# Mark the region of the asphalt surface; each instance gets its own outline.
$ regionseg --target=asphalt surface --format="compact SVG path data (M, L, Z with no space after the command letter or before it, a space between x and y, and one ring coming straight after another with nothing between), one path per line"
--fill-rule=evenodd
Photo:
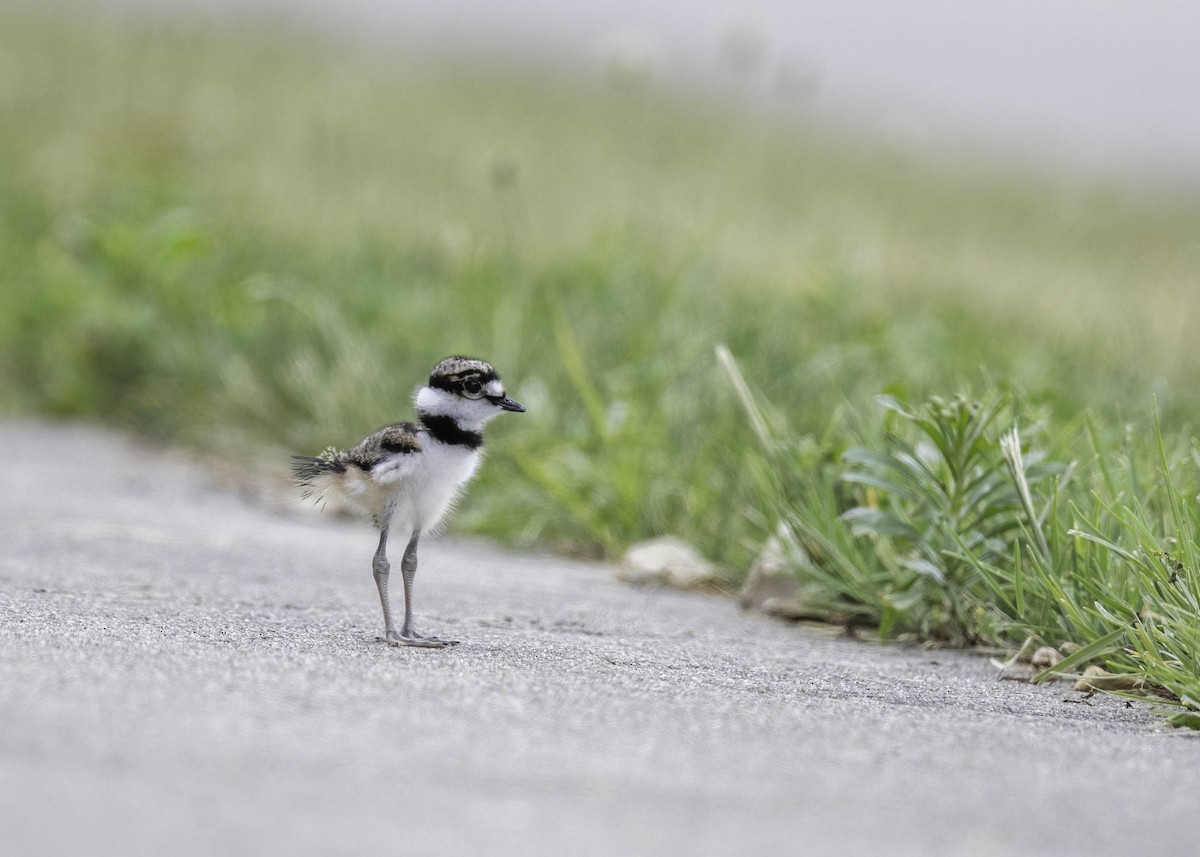
M983 657L862 643L743 614L727 599L678 592L638 590L615 583L609 566L503 552L483 542L428 543L416 582L420 627L465 641L449 650L394 649L374 641L380 625L370 566L374 537L363 524L265 508L219 486L194 464L90 427L1 423L0 562L0 853L8 855L607 855L1075 855L1194 852L1199 827L1194 789L1200 746L1191 734L1167 731L1146 707L1097 696L1084 705L1066 685L1039 687L1000 680Z

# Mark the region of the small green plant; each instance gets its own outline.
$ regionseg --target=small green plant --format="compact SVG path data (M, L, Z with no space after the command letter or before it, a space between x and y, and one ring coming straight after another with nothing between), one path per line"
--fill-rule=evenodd
M993 633L981 625L989 615L977 562L995 564L1011 559L1014 544L1021 540L1023 500L1007 473L998 438L1000 427L1014 420L1010 397L994 394L977 402L961 396L948 401L935 396L919 409L909 409L892 396L881 396L877 400L888 413L880 447L855 446L844 453L842 479L857 488L853 493L855 505L840 516L854 536L870 540L875 560L893 582L892 609L881 617L883 634L891 633L897 610L918 614L904 623L921 636L971 643ZM1062 465L1038 461L1025 473L1033 482L1064 472Z
M876 623L881 636L999 644L1036 640L1062 647L1067 657L1037 677L1078 675L1086 666L1103 664L1108 672L1096 684L1138 696L1153 695L1176 707L1165 712L1176 726L1200 726L1200 548L1193 506L1200 489L1200 452L1194 442L1168 448L1156 423L1153 449L1131 436L1104 434L1091 419L1069 437L1088 439L1074 449L1091 453L1084 466L1056 462L1023 445L1016 425L1021 416L1008 397L996 393L979 401L935 398L913 409L890 396L878 397L887 415L877 431L843 425L820 441L775 429L771 414L760 405L727 351L720 356L763 452L759 468L763 494L774 506L786 550L810 605L836 621ZM855 442L839 453L833 452L849 435Z
M995 640L1000 632L986 598L989 586L979 565L1000 563L1013 555L1013 542L1023 539L1021 494L1008 475L999 442L1000 427L1014 419L1011 396L995 394L980 401L932 398L919 409L909 409L893 396L876 397L885 414L882 424L864 429L862 420L845 415L818 440L795 434L759 403L727 348L717 352L764 454L759 468L763 496L778 515L779 528L809 602L834 617L877 626L882 638L911 637L963 643ZM1026 473L1036 482L1064 472L1067 468L1038 458Z

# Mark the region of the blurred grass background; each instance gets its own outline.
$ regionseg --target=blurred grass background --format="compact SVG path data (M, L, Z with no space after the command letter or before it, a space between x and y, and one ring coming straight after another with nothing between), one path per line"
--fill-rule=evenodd
M936 393L1004 388L1052 417L1069 420L1089 408L1103 421L1148 432L1153 398L1166 425L1181 425L1200 403L1194 382L1200 350L1191 332L1200 298L1200 205L1193 191L1138 188L897 150L742 106L674 95L637 76L505 67L406 55L273 22L186 23L79 9L0 9L0 403L7 412L92 418L250 462L352 443L381 423L410 416L409 393L438 358L457 351L493 360L530 413L494 426L490 457L457 526L513 542L610 555L638 538L676 532L738 576L777 523L752 465L761 453L712 350L726 342L749 381L796 433L821 440L878 417L869 403L881 391L914 401Z

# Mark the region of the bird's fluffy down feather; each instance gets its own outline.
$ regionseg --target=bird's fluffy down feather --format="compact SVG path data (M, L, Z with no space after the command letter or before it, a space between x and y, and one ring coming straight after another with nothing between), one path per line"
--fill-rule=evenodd
M379 524L385 516L387 501L397 485L412 472L416 461L413 454L422 451L416 428L412 423L397 423L380 428L350 450L343 451L330 447L317 457L293 456L293 472L306 497L318 502L342 503L373 518Z

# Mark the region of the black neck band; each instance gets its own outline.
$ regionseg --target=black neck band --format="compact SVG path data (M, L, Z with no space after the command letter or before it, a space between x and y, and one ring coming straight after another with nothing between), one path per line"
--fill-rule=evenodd
M483 433L465 430L450 416L421 413L420 418L423 426L432 438L447 445L462 445L475 450L483 445Z

